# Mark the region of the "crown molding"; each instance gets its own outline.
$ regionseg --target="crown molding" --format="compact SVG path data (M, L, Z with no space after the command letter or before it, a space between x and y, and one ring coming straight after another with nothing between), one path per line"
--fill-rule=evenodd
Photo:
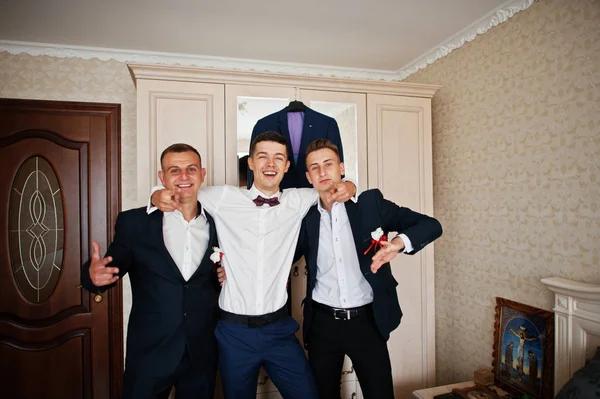
M372 80L332 77L301 75L294 75L281 73L229 70L222 69L146 64L129 63L128 66L132 76L136 82L140 79L149 80L240 84L295 87L305 89L359 92L378 94L401 95L411 97L431 98L440 87L438 85L391 81Z
M505 22L519 12L527 9L535 2L541 0L509 0L456 34L450 38L428 51L415 60L396 71L397 75L397 80L402 80L440 59L446 56L451 52L461 47L466 43L474 40L476 36L485 34L491 28Z
M60 58L78 58L87 60L96 59L103 61L113 60L125 63L169 65L180 65L186 67L212 68L216 69L266 72L299 75L348 78L364 80L389 81L398 80L396 71L329 66L312 64L292 63L236 58L231 58L172 53L114 49L26 42L0 40L0 52L5 51L13 55L24 54L35 56L48 56Z

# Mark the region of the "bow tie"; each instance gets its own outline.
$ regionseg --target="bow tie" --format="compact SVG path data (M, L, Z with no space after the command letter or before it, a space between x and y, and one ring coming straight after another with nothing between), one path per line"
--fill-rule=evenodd
M269 198L265 198L259 195L256 199L252 200L256 205L257 206L261 206L265 204L267 204L272 207L280 204L278 197Z

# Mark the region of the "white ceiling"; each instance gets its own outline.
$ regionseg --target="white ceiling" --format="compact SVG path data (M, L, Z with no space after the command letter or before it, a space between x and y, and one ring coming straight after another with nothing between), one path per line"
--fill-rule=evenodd
M0 0L0 40L31 42L221 57L395 71L399 70L495 10L515 1L497 0L338 0L271 1L265 0Z

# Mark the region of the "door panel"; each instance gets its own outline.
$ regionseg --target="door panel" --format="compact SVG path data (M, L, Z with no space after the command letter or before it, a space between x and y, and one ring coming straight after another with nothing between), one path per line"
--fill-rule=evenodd
M368 167L369 186L381 189L387 199L418 212L433 215L433 202L431 133L431 100L424 98L406 98L394 96L367 94L367 108L369 124ZM431 244L414 256L398 256L391 263L395 279L399 282L397 289L399 301L404 313L400 326L392 332L388 344L392 367L396 397L409 397L412 391L435 384L435 303L433 258L435 245Z
M91 295L79 286L81 265L89 256L89 236L98 237L103 249L110 240L119 204L119 150L118 143L120 105L106 105L16 100L0 100L0 169L4 173L0 183L0 202L4 207L0 221L0 356L3 360L1 369L0 397L21 398L120 398L123 363L121 292L120 285L99 296Z

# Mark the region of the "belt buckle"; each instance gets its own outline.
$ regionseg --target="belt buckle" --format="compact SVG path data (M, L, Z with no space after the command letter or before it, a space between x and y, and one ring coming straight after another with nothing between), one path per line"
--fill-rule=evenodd
M335 320L350 320L351 318L350 314L350 310L342 309L334 309L333 315ZM338 314L340 314L342 315L338 317Z
M259 316L257 317L250 316L248 319L248 327L250 328L254 328L263 327L269 324L269 319L264 317Z

